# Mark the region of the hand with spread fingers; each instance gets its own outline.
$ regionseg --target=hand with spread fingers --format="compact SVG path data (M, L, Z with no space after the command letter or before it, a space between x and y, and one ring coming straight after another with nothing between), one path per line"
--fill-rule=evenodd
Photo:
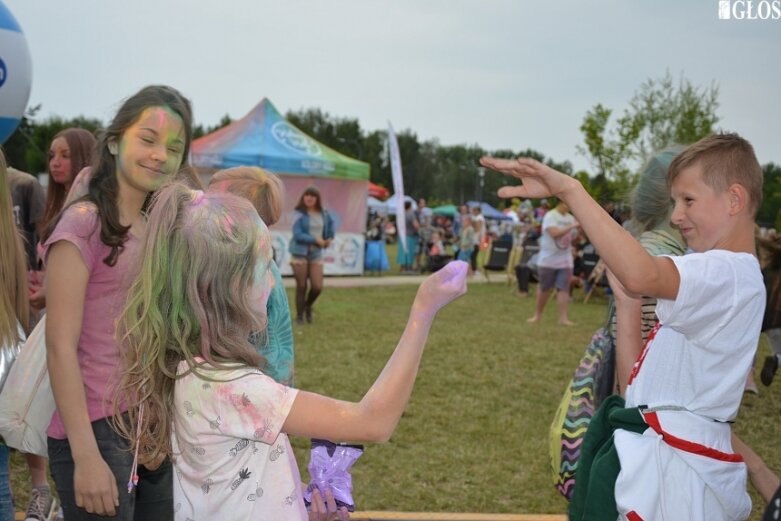
M576 181L571 177L555 170L540 162L530 158L506 159L495 158L486 156L480 159L480 165L518 179L524 183L520 186L504 186L499 191L499 196L503 198L519 197L524 198L543 198L552 196L561 197Z

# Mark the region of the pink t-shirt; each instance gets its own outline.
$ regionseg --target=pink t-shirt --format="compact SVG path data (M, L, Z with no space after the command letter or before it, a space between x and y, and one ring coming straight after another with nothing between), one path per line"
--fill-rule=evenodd
M115 337L115 325L125 303L131 281L127 270L140 246L139 239L130 234L114 266L108 266L103 261L110 253L111 249L100 240L100 223L96 205L85 202L73 205L66 210L52 234L44 244L44 261L48 260L50 246L59 241L69 241L77 247L89 272L84 303L82 325L77 354L84 385L90 422L113 415L109 383L116 380L119 357L118 346ZM57 439L65 439L66 435L59 411L55 411L47 432L50 437Z

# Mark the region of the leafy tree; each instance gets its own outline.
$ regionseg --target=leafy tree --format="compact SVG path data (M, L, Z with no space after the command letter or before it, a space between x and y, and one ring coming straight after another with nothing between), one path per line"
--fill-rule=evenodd
M586 148L578 147L579 151L588 156L597 174L606 177L612 177L618 181L625 179L630 174L625 162L631 155L628 149L629 144L614 136L608 131L608 123L613 111L598 103L591 110L587 112L580 129L584 136Z
M718 88L714 83L708 88L697 87L684 77L680 77L677 86L669 72L658 80L648 79L630 101L630 107L618 121L619 136L627 143L632 158L644 162L653 152L673 144L690 144L712 133L715 125L719 119L715 112L718 107Z
M20 121L19 125L13 134L2 144L3 152L6 158L8 165L23 171L30 171L27 165L26 156L26 152L28 148L38 146L32 142L32 135L34 131L34 123L33 119L35 115L40 109L40 105L28 108Z
M205 127L200 124L194 126L193 131L193 139L197 139L205 135L209 134L226 126L230 125L233 121L231 117L227 114L225 114L216 125Z
M601 175L611 186L611 190L618 198L627 193L636 180L635 171L653 152L674 144L689 144L712 133L718 120L716 113L718 106L718 87L714 84L707 88L699 88L682 76L676 83L668 71L662 78L646 80L636 91L622 115L612 125L610 119L614 111L598 103L585 114L580 130L584 137L584 146L578 147L580 152L588 157L597 175Z
M757 223L762 226L773 227L777 230L781 229L781 165L776 165L773 163L767 163L763 168L764 183L763 184L763 200L757 214Z
M370 177L371 181L393 191L392 186L390 165L387 160L387 133L382 130L376 130L367 134L363 141L363 155L361 159L369 163L370 167Z
M310 108L297 111L289 111L285 117L294 125L323 144L348 156L365 161L364 142L363 132L357 119L334 117L318 108Z

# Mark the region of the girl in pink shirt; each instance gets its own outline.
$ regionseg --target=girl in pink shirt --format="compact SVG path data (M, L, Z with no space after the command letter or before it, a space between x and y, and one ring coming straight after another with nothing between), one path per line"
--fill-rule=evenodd
M51 469L66 519L70 521L116 515L119 520L147 519L164 520L173 518L171 462L154 461L137 473L146 477L133 493L122 493L133 465L127 441L111 429L108 418L114 414L110 401L109 384L115 381L119 352L114 334L116 321L124 304L129 286L128 267L140 244L146 228L144 211L149 195L178 173L188 154L192 135L190 103L177 91L167 86L150 86L142 89L123 103L110 125L99 137L87 195L68 206L53 222L44 246L44 256L47 264L46 291L48 316L46 325L47 363L57 408L48 430L48 447Z

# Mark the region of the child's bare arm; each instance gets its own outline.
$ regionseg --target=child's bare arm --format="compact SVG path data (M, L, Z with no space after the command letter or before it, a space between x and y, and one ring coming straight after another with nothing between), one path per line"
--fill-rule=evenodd
M296 397L282 430L293 435L340 440L382 442L387 441L393 432L410 397L429 330L437 311L466 292L467 264L456 260L429 277L421 284L414 302L407 325L397 346L382 372L359 403L346 402L303 391Z
M511 160L486 157L480 160L484 166L521 180L522 186L505 186L499 190L499 195L504 198L518 197L527 198L557 197L566 203L608 267L631 295L641 295L673 300L677 296L680 279L677 269L672 261L665 257L653 257L625 230L596 203L577 180L534 160L526 158Z
M76 246L66 241L60 241L51 246L49 255L46 280L47 308L46 337L48 365L52 391L66 431L74 462L73 481L76 504L91 513L114 516L119 502L115 478L110 468L101 455L90 423L82 375L77 355L77 351L83 319L83 311L89 272Z
M732 442L733 450L743 457L747 467L750 479L757 490L766 502L770 501L774 494L781 484L781 479L774 473L754 450L746 444L733 432L732 437Z
M579 223L574 223L574 224L562 227L558 227L552 226L545 229L548 234L555 239L557 239L571 232L579 227Z
M607 275L614 294L616 310L616 318L617 322L615 344L616 362L616 377L619 393L623 396L626 390L627 384L635 363L642 350L642 329L641 325L642 305L641 300L628 296L621 284L608 269Z

